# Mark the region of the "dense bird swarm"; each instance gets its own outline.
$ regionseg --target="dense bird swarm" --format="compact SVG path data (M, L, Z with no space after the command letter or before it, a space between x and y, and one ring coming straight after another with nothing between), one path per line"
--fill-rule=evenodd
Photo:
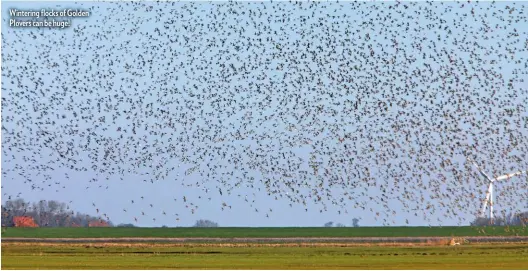
M488 184L465 158L471 158L492 176L528 169L528 92L527 87L528 55L527 10L524 3L471 2L372 3L360 2L249 3L245 2L152 2L86 3L77 5L92 11L88 19L74 19L72 27L64 30L7 28L2 34L2 149L4 157L3 178L26 182L34 190L56 189L68 185L105 188L114 184L108 178L138 176L145 182L179 182L188 186L201 187L204 199L210 194L236 195L239 188L260 189L286 205L317 203L322 213L332 204L344 212L353 208L371 209L373 205L381 206L381 212L371 212L387 225L397 213L408 212L430 222L433 215L465 221L477 214ZM528 191L526 174L500 182L496 202L503 214L525 208ZM55 180L51 176L59 167L85 173L86 180ZM130 198L125 209L137 221L145 212L131 206L148 202ZM184 197L176 200L194 211L198 208ZM252 203L252 194L237 195ZM188 176L195 176L199 181L188 182ZM261 210L262 215L270 215L272 210ZM225 201L220 208L232 208Z

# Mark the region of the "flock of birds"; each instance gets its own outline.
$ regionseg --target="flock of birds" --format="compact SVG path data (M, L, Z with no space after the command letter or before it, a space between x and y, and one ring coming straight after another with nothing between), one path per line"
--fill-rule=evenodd
M448 219L466 222L477 213L487 184L465 159L471 158L496 175L528 168L528 88L528 27L525 3L463 2L158 2L78 3L91 11L91 18L74 20L71 29L8 29L2 33L2 168L3 186L24 181L28 190L57 192L69 185L105 189L115 184L113 177L122 178L121 187L142 183L181 182L183 194L187 187L202 188L199 202L190 202L186 197L174 198L174 204L183 205L193 213L214 193L226 199L218 209L235 208L228 203L233 194L254 205L254 192L259 191L290 206L316 204L321 212L337 209L340 214L362 208L384 224L391 224L399 213L406 212L434 224ZM526 208L528 177L520 176L500 185L496 202L503 214ZM145 218L145 210L160 208L140 199L128 199L122 213L138 224ZM87 179L56 178L57 169L79 172ZM109 219L102 206L92 199L75 199L90 204L100 216ZM167 205L155 213L177 216ZM270 217L273 209L259 211ZM22 192L10 191L4 197Z

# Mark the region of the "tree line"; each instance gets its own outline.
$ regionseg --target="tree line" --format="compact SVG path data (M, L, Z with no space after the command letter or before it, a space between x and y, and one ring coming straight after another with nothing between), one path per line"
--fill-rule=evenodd
M67 204L52 200L42 200L36 203L31 203L21 199L7 201L1 206L2 212L2 216L1 223L2 227L105 227L111 227L115 225L109 220L105 220L99 217L73 211ZM498 226L524 226L528 225L528 211L516 214L510 214L503 217L494 218L492 222L489 218L478 217L469 224L472 226L485 226L489 225ZM219 227L218 223L205 219L201 219L196 221L193 227ZM330 221L324 224L324 227L347 227L343 224ZM359 227L359 219L355 217L352 221L352 227ZM133 224L129 223L127 224L120 224L116 227L137 227Z
M335 225L333 221L330 221L326 223L325 222L324 227L347 227L346 225L342 223L336 223ZM358 218L354 218L353 217L351 226L354 227L359 227L359 220Z
M100 217L97 217L71 210L70 207L63 203L53 200L42 200L36 203L31 203L21 199L17 199L15 200L8 200L1 206L2 212L2 227L16 227L14 226L25 227L31 225L41 227L98 227L113 226L112 222L108 220L104 220Z
M27 202L23 199L17 199L7 201L1 205L2 213L1 226L4 227L112 227L115 225L109 220L103 220L102 218L74 211L67 204L53 200L42 200L36 203ZM205 219L201 219L196 221L193 227L218 227L218 223ZM136 227L136 225L129 223L122 223L115 227Z
M523 212L516 214L510 214L503 217L495 217L492 221L490 218L482 217L478 217L469 224L472 226L489 226L487 225L496 226L524 226L528 225L528 211Z

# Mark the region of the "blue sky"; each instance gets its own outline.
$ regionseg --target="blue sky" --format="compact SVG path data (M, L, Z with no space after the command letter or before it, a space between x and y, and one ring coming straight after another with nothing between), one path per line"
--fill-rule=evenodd
M365 225L407 225L466 225L475 215L487 184L464 161L464 153L476 156L485 169L496 174L527 168L528 92L526 88L526 23L524 3L465 3L447 2L421 3L334 3L304 4L245 2L230 6L225 3L142 3L136 8L122 3L66 2L3 2L2 125L2 147L2 197L20 195L30 201L53 199L70 203L72 209L96 215L94 204L115 223L132 223L137 216L139 226L189 226L201 218L214 220L222 226L319 226L330 220L350 225L355 216ZM9 9L67 8L91 9L91 17L73 19L73 27L65 29L24 29L8 27ZM520 177L498 185L497 212L525 209L527 177ZM67 155L89 170L82 172L65 167L49 145L65 146L69 141L79 153ZM102 157L111 144L117 157L105 166L93 159ZM147 113L165 110L175 119L173 129L166 120ZM36 126L57 135L48 145L38 135ZM23 159L38 151L37 164L52 165L53 169L41 169ZM271 169L298 163L300 169L287 171L291 178ZM268 195L264 182L268 179L278 184L279 193ZM150 125L150 132L140 128L133 137L127 124ZM333 198L313 203L313 188L321 195L330 193ZM174 142L152 132L175 132ZM313 175L310 163L327 165ZM348 150L338 139L350 134ZM118 126L129 130L124 139L119 137ZM152 177L174 167L165 178ZM228 153L225 157L210 153L214 150ZM76 88L93 91L75 95ZM186 175L186 169L196 166L196 172ZM121 173L110 170L112 166L125 170ZM25 88L28 96L16 96ZM301 200L290 205L289 197ZM380 105L386 103L388 110L382 112ZM299 192L289 190L294 182ZM351 110L359 99L359 110ZM138 168L130 164L141 159ZM33 184L45 190L31 190ZM206 163L218 165L214 171ZM134 112L140 116L127 119ZM132 111L116 116L115 112ZM227 187L235 187L229 195Z

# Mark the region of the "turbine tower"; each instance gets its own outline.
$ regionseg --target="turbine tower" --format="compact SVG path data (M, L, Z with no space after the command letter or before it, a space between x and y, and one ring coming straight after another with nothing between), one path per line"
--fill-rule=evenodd
M489 212L490 222L493 223L493 185L495 181L505 180L515 176L527 173L527 171L520 171L496 177L492 179L476 164L476 162L469 158L466 159L471 162L472 162L479 172L483 176L489 181L489 185L485 198L483 202L483 206L480 215L480 217L485 217L485 213L487 205L489 204Z

